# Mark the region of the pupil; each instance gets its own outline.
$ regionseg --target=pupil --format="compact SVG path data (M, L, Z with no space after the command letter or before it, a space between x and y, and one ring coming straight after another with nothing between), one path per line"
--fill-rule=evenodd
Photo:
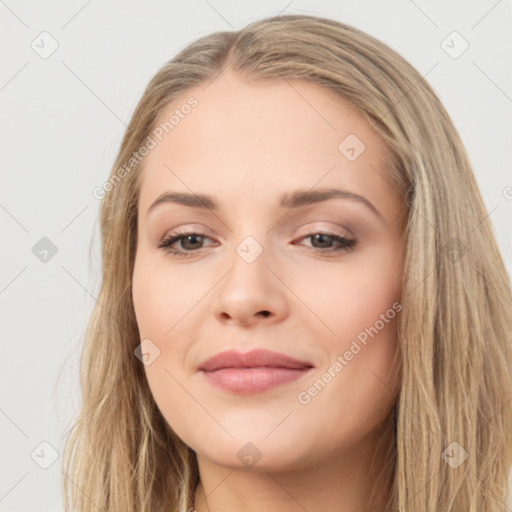
M320 237L320 245L322 245L322 239L323 237L324 246L326 241L327 243L328 241L329 236L327 235L322 234L318 234L314 236L317 237L317 241ZM327 241L326 239L327 237ZM328 243L327 244L328 246Z
M192 240L196 239L199 240L199 244L200 242L201 237L196 235L188 235L183 241L186 245L191 238L192 242L192 245L194 245L194 241ZM196 247L191 247L194 248ZM197 244L197 241L196 242Z

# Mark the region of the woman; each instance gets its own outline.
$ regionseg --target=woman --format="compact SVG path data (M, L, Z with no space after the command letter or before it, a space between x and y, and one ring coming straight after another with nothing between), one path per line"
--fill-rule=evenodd
M101 290L87 332L82 361L83 408L66 446L63 491L72 493L73 510L143 511L322 510L361 511L503 511L512 453L506 434L511 431L511 289L463 143L437 96L412 66L387 46L353 27L314 16L288 15L257 21L237 32L216 33L191 43L152 78L132 117L108 181L100 189L103 274Z

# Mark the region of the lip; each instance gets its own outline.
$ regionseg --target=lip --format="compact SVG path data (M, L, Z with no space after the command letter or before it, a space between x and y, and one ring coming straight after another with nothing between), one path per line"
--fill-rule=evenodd
M311 371L314 365L307 361L300 360L275 352L263 349L256 349L246 353L230 350L219 353L202 363L198 369L208 380L212 384L224 390L239 393L253 393L262 392L283 384L297 380Z

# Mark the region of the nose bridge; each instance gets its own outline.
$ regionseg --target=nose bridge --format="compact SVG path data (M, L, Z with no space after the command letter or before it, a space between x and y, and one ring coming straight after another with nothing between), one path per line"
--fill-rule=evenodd
M271 273L267 268L270 258L267 240L264 233L259 232L254 235L243 235L235 233L235 240L237 236L239 241L233 248L233 253L230 259L231 270L228 275L227 278L231 285L240 286L249 295L256 297L261 291L261 287L273 286L269 281L269 276Z
M238 211L244 213L238 216L236 222L232 224L230 235L233 241L234 254L232 264L238 264L243 267L242 262L250 266L257 264L258 269L264 261L268 261L271 256L269 252L270 237L269 228L263 213L260 211L263 200L260 201L258 192L254 190L251 201L245 204L237 203ZM263 270L264 266L259 270Z
M258 240L254 235L246 235L238 244L235 249L236 254L248 265L251 265L258 260L263 261L269 257L267 255L261 259L264 252L268 253L268 248L267 237L260 233L259 232L256 236L260 239ZM263 244L265 244L267 250L265 250Z

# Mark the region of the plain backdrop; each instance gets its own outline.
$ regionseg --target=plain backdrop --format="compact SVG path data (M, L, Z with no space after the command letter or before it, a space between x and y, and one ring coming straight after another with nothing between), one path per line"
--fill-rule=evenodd
M213 31L236 30L257 19L281 13L298 13L325 16L356 26L390 45L410 62L430 83L450 114L468 150L509 274L512 270L512 66L512 4L510 0L453 1L397 0L383 2L364 0L312 1L266 0L235 2L230 0L148 1L92 0L52 1L48 2L0 0L0 120L0 221L2 242L0 254L1 392L0 511L61 511L61 457L63 445L79 407L78 360L82 336L98 290L100 271L97 219L99 203L91 191L107 179L127 122L147 83L160 66L190 42Z

